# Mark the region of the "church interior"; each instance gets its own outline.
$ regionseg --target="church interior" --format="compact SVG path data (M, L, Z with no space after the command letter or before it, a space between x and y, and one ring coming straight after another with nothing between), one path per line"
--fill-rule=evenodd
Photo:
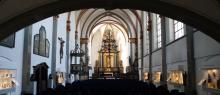
M107 3L106 8L89 8L73 10L64 9L69 11L59 11L51 12L51 15L45 12L48 10L42 11L42 15L31 17L33 13L17 16L21 18L29 16L26 20L22 19L18 20L9 18L8 23L2 19L5 14L0 17L0 33L0 95L104 95L172 95L220 95L220 66L218 62L220 62L220 39L219 30L220 24L212 23L201 18L192 17L186 14L186 16L177 15L167 15L161 11L161 14L149 8L149 11L136 9L112 8L113 3ZM8 4L6 0L0 0L0 7ZM220 12L215 11L217 16ZM27 20L33 19L32 22ZM10 32L5 32L7 30Z

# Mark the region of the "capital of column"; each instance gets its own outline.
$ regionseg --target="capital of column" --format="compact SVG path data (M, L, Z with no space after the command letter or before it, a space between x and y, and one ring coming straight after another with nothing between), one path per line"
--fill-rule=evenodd
M57 16L53 16L53 20L57 21L59 17L59 15L55 15Z
M66 24L66 28L67 32L71 31L71 29L70 25L71 21L69 20L67 20Z
M88 42L88 38L80 38L80 44L87 44Z

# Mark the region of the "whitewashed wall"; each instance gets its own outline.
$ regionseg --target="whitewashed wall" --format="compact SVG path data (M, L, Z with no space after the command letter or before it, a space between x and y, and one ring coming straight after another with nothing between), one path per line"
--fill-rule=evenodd
M172 43L166 47L166 57L167 69L167 73L169 73L173 71L174 70L180 70L187 71L187 54L186 37L185 37L181 39L180 39L173 43ZM178 86L168 83L168 89L179 89L180 91L184 91L183 86L178 85L180 86ZM169 77L169 75L166 76Z
M51 60L52 44L51 45L52 41L52 37L53 25L53 18L51 17L46 19L45 19L36 23L32 25L32 47L35 47L33 46L34 42L34 36L35 34L39 34L39 30L41 26L44 26L46 30L46 37L48 40L50 44L50 50L49 54L50 52L48 59L47 57L43 57L35 54L33 54L33 48L32 48L31 63L31 75L33 72L33 66L35 66L43 62L46 62L49 67L48 70L48 75L50 74L51 70Z
M168 70L174 70L177 69L175 70L179 69L175 67L171 67L176 64L177 65L184 65L185 69L187 65L186 66L187 58L187 52L186 43L186 39L185 37L181 39L180 39L175 42L171 44L166 47L166 63L171 66L168 66Z
M152 68L153 78L155 73L156 72L162 72L162 59L161 50L162 49L158 50L152 53ZM157 84L157 86L158 86L158 85Z
M16 84L16 90L10 93L10 95L19 95L21 92L22 80L21 82L22 76L22 70L23 56L23 52L24 36L24 29L23 29L16 32L15 37L15 47L13 48L9 48L1 46L0 47L0 69L11 69L16 70L16 74L15 78L18 84Z
M67 43L66 38L66 31L67 33L66 28L66 24L68 13L62 13L64 14L60 14L58 19L57 26L57 39L56 37L57 41L57 48L56 53L57 51L56 56L56 71L59 72L66 72L66 41ZM61 60L61 64L60 61L60 44L61 46L60 41L58 38L58 37L62 38L65 42L63 48L63 58Z
M209 68L220 68L220 63L219 65L220 59L220 44L208 36L203 33L199 32L195 32L197 33L194 33L194 41L195 53L196 69L196 82L199 83L203 77L204 75L204 71ZM212 94L203 89L201 86L197 85L198 95L220 95L218 94Z
M162 51L161 49L159 50L158 50L152 53L152 66L157 66L162 65L162 53L161 55Z
M115 34L116 45L118 46L119 56L120 59L118 59L122 61L122 64L124 68L124 72L126 72L126 67L129 66L128 59L129 61L129 54L128 47L129 49L128 44L128 40L125 39L129 39L125 36L124 36L122 32L115 32L114 36ZM116 29L115 31L117 31Z
M90 58L92 66L93 67L94 67L96 63L96 59L97 61L99 56L98 53L98 52L101 48L102 38L102 33L99 33L102 31L99 30L92 36L91 41L91 58L90 56L91 60ZM95 68L91 68L93 69ZM93 71L94 73L94 70Z
M149 56L145 56L144 58L144 62L143 66L144 68L144 72L149 72Z

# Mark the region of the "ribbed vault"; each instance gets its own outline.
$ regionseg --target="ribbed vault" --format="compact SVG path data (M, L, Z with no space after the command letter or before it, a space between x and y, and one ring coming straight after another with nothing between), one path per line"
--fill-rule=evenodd
M81 37L84 38L88 38L90 35L92 31L97 25L105 23L111 21L115 23L114 26L116 23L118 27L119 26L123 28L128 36L129 37L133 38L136 37L137 33L137 28L141 28L142 30L141 21L138 13L136 10L122 9L109 10L101 9L84 9L86 10L81 10L78 12L76 26L77 27L76 30L81 32Z

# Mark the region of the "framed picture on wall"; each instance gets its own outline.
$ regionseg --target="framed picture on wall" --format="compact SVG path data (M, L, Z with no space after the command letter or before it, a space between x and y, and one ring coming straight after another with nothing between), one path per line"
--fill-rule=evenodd
M15 34L13 34L3 40L1 42L0 40L0 45L3 46L11 48L14 48L15 46Z

